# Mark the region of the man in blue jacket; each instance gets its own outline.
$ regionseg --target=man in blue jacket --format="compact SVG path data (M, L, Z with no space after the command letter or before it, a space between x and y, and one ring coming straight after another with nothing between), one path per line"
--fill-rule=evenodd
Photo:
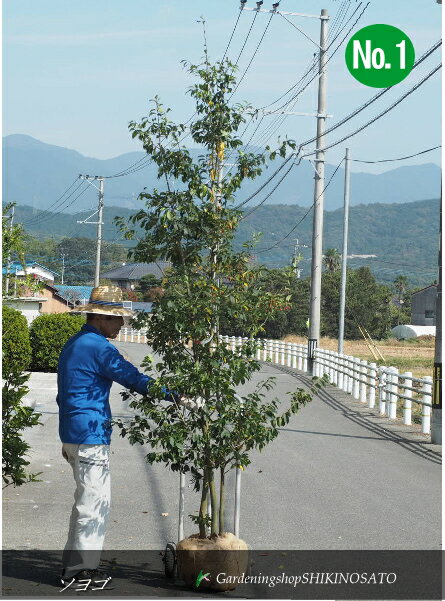
M87 322L78 333L69 339L61 352L58 368L59 435L63 444L62 454L72 467L76 484L75 499L70 519L68 539L63 554L62 583L91 579L92 585L105 582L109 577L98 569L110 505L110 483L109 456L111 429L111 414L109 396L112 383L117 382L128 389L144 394L154 379L140 372L124 358L108 339L114 339L123 325L125 316L131 316L132 312L123 307L121 289L110 286L100 286L93 289L89 304L75 311L87 314ZM174 400L170 394L166 393L167 400Z

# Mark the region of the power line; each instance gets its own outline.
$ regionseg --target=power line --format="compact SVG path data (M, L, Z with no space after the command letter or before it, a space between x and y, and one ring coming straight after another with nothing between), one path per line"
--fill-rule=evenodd
M231 95L229 99L230 100L236 92L241 84L255 57L260 47L269 27L273 17L275 13L272 13L266 26L264 31L250 60L248 64Z
M247 35L245 39L242 47L239 54L235 64L238 65L239 60L243 52L251 32L255 22L258 15L258 12L256 12L253 19Z
M329 134L361 112L389 91L392 90L392 85L380 91L368 100L335 124L325 130L325 135ZM416 68L442 45L442 40L438 40L435 44L426 51L414 64L412 70ZM316 140L316 136L310 139L305 141L302 146L308 145Z
M29 224L32 226L39 225L50 220L59 215L63 214L61 209L66 209L71 206L75 201L87 191L88 187L86 186L72 201L63 207L59 207L59 211L51 213L49 216L45 216L41 219L38 219ZM79 188L84 182L82 182L65 200L68 200Z
M246 199L237 205L234 209L238 209L245 205L268 185L272 180L296 154L292 153L281 165L268 179L265 183L260 186L257 190Z
M333 143L324 148L327 150L341 143L359 133L370 125L389 112L399 104L416 90L435 74L441 67L441 63L433 69L414 86L407 92L401 96L398 100L393 103L386 109L370 120L362 126L353 132L347 135ZM310 156L316 153L314 151L303 156Z
M256 142L258 144L265 138L262 143L266 143L283 124L289 116L284 114L284 116L278 117L268 126L261 136ZM319 75L318 70L308 82L301 88L297 92L294 96L287 101L280 107L272 112L272 114L287 109L292 110L297 102L299 97ZM329 62L337 52L349 34L363 15L370 3L369 1L353 24L332 53L327 59L325 65ZM317 60L315 58L313 65L300 80L302 82L311 72L313 70ZM347 23L335 37L327 49L328 50L335 40L346 27ZM348 22L352 19L362 3L361 2L349 19Z
M307 217L314 207L320 196L323 194L330 184L337 172L343 162L344 158L342 158L340 162L337 166L330 178L328 182L318 197L314 201L302 218L293 227L280 241L278 241L268 248L264 249L260 249L256 251L256 254L261 254L259 253L267 252L271 250L277 246L291 235L303 221Z
M421 151L411 155L390 159L376 160L372 161L366 160L352 159L353 162L365 163L370 164L382 163L389 162L393 162L403 160L415 157L433 151L442 147L443 146L439 145L438 146Z
M222 60L224 60L229 48L233 37L237 27L238 23L240 19L241 14L243 11L241 7L240 9L234 26L229 40L224 53Z
M36 220L36 219L40 219L45 213L49 213L50 211L49 210L62 200L66 193L71 189L78 179L79 178L75 178L75 179L59 198L46 209L40 213L40 214L29 219L21 223L24 225L32 222ZM82 185L82 181L78 186L66 200L72 196L80 187Z
M257 205L251 209L248 213L244 214L240 221L245 219L254 212L267 201L270 196L272 195L282 182L288 175L290 172L296 165L293 161L290 167L280 179L278 182L267 196ZM301 158L299 162L298 165L301 161Z

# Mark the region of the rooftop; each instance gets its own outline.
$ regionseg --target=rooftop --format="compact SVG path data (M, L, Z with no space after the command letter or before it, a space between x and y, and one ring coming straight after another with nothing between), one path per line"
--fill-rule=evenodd
M171 265L168 261L159 261L155 263L129 263L107 272L101 273L100 277L104 279L121 280L139 280L146 275L151 274L158 278L162 278L166 269Z

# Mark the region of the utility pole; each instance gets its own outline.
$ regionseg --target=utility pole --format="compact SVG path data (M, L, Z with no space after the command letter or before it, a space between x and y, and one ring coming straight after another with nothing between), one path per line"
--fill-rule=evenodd
M96 248L96 257L95 272L94 285L96 288L99 284L100 274L100 266L101 252L103 216L104 196L104 177L100 176L79 175L79 179L84 179L99 191L99 196L98 209L85 220L77 221L77 223L88 223L97 225ZM96 222L89 221L96 213L98 216L98 221ZM99 184L99 187L93 184L91 180L98 180Z
M62 286L64 284L64 280L65 262L65 253L62 252L62 267L61 282Z
M328 26L328 9L322 9L320 19L321 19L319 65L319 76L317 122L316 153L315 163L316 169L314 191L314 206L311 275L310 309L308 343L308 372L314 376L314 353L319 343L320 333L321 278L322 272L322 249L323 227L324 195L325 167L325 137L324 137L326 118L326 67L327 57L326 46Z
M347 273L348 232L349 211L350 197L350 149L346 147L345 160L344 200L344 213L343 236L342 264L341 269L340 303L339 318L338 347L338 353L343 353L344 330L345 310L346 285Z
M441 375L442 363L442 333L441 329L442 325L442 244L441 240L442 230L442 202L440 208L439 246L438 261L438 282L436 302L436 327L435 352L433 382L432 412L431 427L431 442L434 444L442 444L442 379Z
M9 278L11 259L11 255L9 251L7 258L6 271L5 292L7 296L9 292ZM11 209L10 222L10 232L12 238L13 222L15 210L15 205L12 205Z

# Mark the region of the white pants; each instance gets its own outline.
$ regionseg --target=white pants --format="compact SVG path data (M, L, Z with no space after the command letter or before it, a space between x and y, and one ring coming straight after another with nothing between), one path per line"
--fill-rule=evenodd
M62 452L63 457L70 463L76 484L75 499L70 518L68 538L62 557L63 571L61 575L65 578L70 578L83 569L96 569L99 564L110 507L109 445L96 445L63 443Z

